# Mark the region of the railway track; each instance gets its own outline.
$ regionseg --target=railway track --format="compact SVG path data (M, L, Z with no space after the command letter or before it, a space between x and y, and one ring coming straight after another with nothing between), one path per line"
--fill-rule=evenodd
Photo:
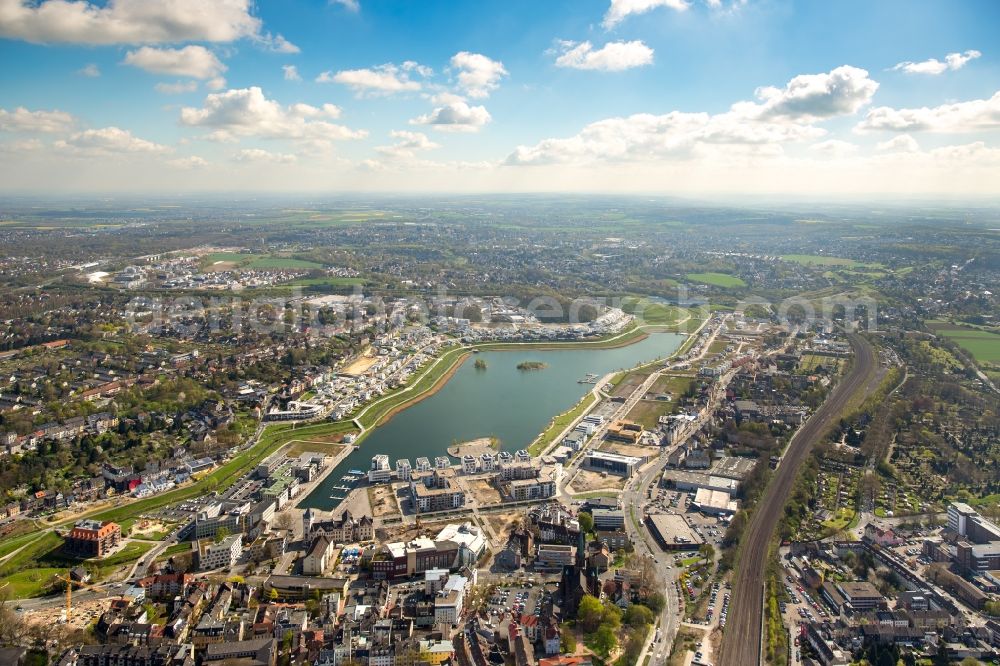
M870 343L859 334L849 334L848 338L854 352L854 359L850 371L836 386L826 400L793 437L779 466L758 503L741 543L741 550L733 584L732 602L721 646L719 666L748 666L762 662L762 633L764 590L764 576L769 545L801 466L816 440L824 434L831 423L841 416L853 396L863 390L877 367L875 353Z

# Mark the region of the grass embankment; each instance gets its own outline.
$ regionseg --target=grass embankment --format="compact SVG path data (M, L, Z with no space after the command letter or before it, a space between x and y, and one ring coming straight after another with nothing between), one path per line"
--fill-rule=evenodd
M769 565L767 569L765 621L766 628L765 632L766 636L765 650L767 662L778 666L783 666L788 663L788 636L780 610L780 601L785 592L780 582L780 576L776 543L772 544L768 559Z
M548 426L534 441L527 449L528 453L533 456L540 456L550 446L558 435L574 421L580 417L593 406L597 399L592 392L588 392L573 408L555 417Z
M257 465L264 458L277 450L290 439L299 437L304 429L295 432L268 428L257 443L250 448L240 453L221 466L192 484L145 499L136 501L107 510L97 512L87 517L99 520L109 520L120 523L171 504L191 498L205 495L229 487L241 476Z

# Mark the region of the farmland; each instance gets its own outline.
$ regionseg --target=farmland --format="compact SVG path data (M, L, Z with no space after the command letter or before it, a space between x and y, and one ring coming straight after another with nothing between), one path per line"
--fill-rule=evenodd
M954 325L942 325L933 327L937 335L943 336L953 341L973 356L976 362L983 363L1000 363L1000 334L985 330Z

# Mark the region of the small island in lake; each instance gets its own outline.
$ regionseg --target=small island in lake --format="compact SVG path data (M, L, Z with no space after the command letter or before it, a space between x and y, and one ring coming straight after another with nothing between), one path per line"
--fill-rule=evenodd
M520 363L516 366L518 370L539 370L547 368L548 366L546 363L538 361L525 361Z
M487 370L487 364L485 360L481 359L477 359L474 364L475 370Z

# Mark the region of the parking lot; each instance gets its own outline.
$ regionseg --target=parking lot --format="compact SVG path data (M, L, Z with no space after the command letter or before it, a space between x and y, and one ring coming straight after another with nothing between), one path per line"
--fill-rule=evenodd
M792 647L792 664L802 663L801 650L799 635L799 624L808 621L822 621L830 619L830 615L818 594L804 588L795 577L793 572L785 569L783 581L789 600L780 602L780 609L793 642Z
M547 590L532 586L531 588L525 587L502 587L497 589L488 601L488 611L493 621L500 622L506 617L518 617L524 615L531 615L540 616L544 601L551 597Z
M728 525L722 517L704 514L690 508L694 493L664 489L654 490L652 497L645 506L645 510L651 513L668 513L682 515L693 531L706 543L713 545L717 549L723 538Z

